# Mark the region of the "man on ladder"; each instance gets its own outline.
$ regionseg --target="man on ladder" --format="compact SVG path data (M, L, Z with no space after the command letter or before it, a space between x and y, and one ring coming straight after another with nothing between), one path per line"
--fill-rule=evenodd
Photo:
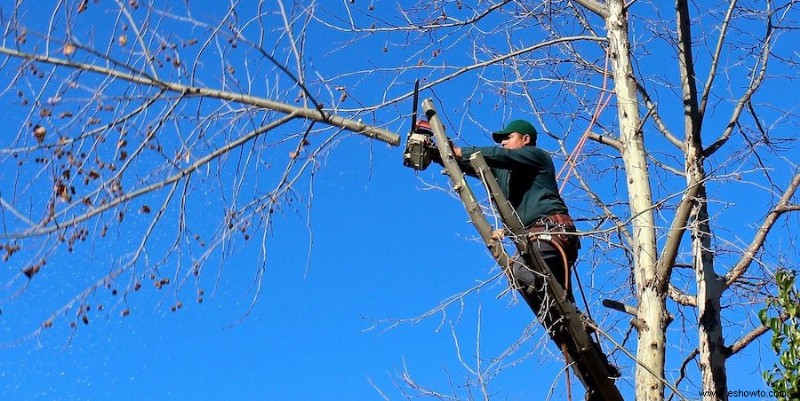
M559 194L553 160L548 153L536 146L537 132L530 122L519 119L508 123L504 129L492 133L493 140L501 146L481 147L452 147L456 160L464 173L474 177L479 177L469 162L470 155L480 151L497 180L502 192L512 205L531 240L531 244L536 247L555 278L565 291L569 301L574 303L570 271L576 260L580 246L575 226L564 201ZM537 288L542 279L522 263L514 263L509 274L517 289ZM526 291L519 291L534 312L543 307L540 297ZM551 327L551 335L559 343L564 344L560 327ZM620 373L616 367L604 360L611 377L619 377ZM431 160L439 164L443 164L438 151L432 147ZM417 131L431 130L426 120L417 123Z

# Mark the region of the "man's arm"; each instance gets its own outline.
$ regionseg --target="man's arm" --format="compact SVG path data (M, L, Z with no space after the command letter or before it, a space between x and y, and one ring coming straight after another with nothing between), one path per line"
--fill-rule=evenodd
M461 169L463 173L476 178L479 178L476 172L468 160L464 160L461 155L462 151L460 147L452 146L453 151L455 155L455 159ZM431 160L434 162L443 166L444 165L440 154L437 148L433 148Z
M479 151L487 161L488 167L505 169L526 168L541 169L545 167L545 162L541 156L539 150L534 148L506 149L494 146L488 147L475 147L453 148L458 160L468 163L470 155Z

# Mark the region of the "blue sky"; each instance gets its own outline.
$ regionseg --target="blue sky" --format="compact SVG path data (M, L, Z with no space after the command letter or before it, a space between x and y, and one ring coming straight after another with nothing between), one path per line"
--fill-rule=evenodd
M127 211L126 224L112 229L108 240L97 238L98 225L90 227L94 240L78 247L72 255L59 249L21 295L20 269L47 241L30 240L33 249L4 265L0 326L0 398L7 400L221 400L395 400L413 392L404 381L404 374L425 387L464 398L483 398L478 389L462 386L475 378L472 369L490 369L507 348L524 341L503 359L489 387L493 400L543 399L552 388L554 400L566 398L562 359L551 345L541 345L543 334L528 309L504 292L504 280L491 281L425 319L417 319L450 297L481 284L498 273L457 199L441 189L448 185L436 166L417 175L401 165L401 150L352 133L338 133L335 145L321 152L312 176L308 168L297 182L294 204L277 212L267 236L266 261L260 282L262 225L249 232L254 241L235 240L231 247L211 257L198 281L189 276L186 262L204 252L191 238L180 239L185 252L158 265L158 273L184 284L158 291L148 279L139 291L127 293L129 274L88 296L90 323L71 330L74 308L39 336L17 343L53 313L132 254L151 216L135 212L145 203L154 208L166 198L163 192L135 201ZM482 31L425 33L405 32L349 36L311 20L306 48L309 80L317 73L346 88L350 98L339 106L344 113L410 92L414 78L429 82L469 65L474 51L483 59L508 49L507 39L520 48L545 39L522 27L506 37L494 31L498 16L481 22ZM573 147L589 116L574 111L573 97L594 100L601 81L589 75L568 76L594 86L579 93L541 89L529 105L519 85L504 86L505 70L493 67L453 78L420 95L435 98L449 131L462 144L487 144L489 131L511 117L524 116ZM197 173L188 202L187 224L204 240L214 233L228 204L240 205L271 189L305 125L288 126L213 165L221 175ZM214 45L198 60L197 82L211 87L244 88L253 94L296 93L285 76L259 55L237 49L220 58ZM194 125L202 126L211 139L192 150L203 152L269 118L252 110L237 114L225 104L187 100L177 112L180 117L157 138L167 153L180 150L186 138L197 139ZM628 318L598 306L608 294L628 297L624 256L611 250L589 255L586 241L579 269L593 315L619 342L629 333ZM769 353L754 348L730 359L730 389L765 389L759 370L772 362ZM598 184L605 199L624 200L616 174L601 171L615 161L601 145L587 144L585 174ZM342 25L349 6L357 22L366 25L374 18L399 24L403 20L394 6L377 5L374 12L362 2L323 5L319 16ZM671 104L673 94L653 77L672 78L676 72L664 69L658 52L664 44L655 40L638 63L659 90L664 114L675 119L681 108ZM104 25L117 15L91 2L75 36L102 49L114 24ZM408 99L359 117L405 135L411 103ZM29 167L18 172L11 158L2 158L0 189L6 198L11 180L33 181L50 170ZM712 206L717 213L740 214L755 196L745 182L719 188L735 188L729 202ZM147 261L156 261L174 238L176 219L173 214L152 238ZM0 109L1 122L23 128L24 108L9 90L1 99L11 107ZM163 175L158 156L144 155L140 173L125 184L132 187ZM161 27L176 42L207 35L206 28L170 22ZM589 217L596 212L578 189L569 186L565 194L575 217ZM217 22L226 6L215 2L192 2L192 16L204 21ZM720 231L748 239L754 217L730 219ZM613 356L624 372L619 384L626 398L632 397L632 362L618 353ZM655 175L655 192L664 197L683 181L661 171ZM287 39L277 29L265 33L265 43L286 61ZM662 137L650 135L655 157L680 168ZM690 349L696 340L673 325L669 334L670 348ZM25 20L48 21L51 5L39 9L24 1ZM341 98L314 81L321 102L335 103ZM732 315L731 338L748 327L735 327L749 318L746 312ZM136 126L141 130L171 104L166 100ZM734 95L747 75L730 74L725 84ZM769 89L775 106L786 106L781 84ZM577 45L600 64L603 58L592 43ZM24 193L27 198L51 190L48 180ZM238 22L248 21L255 4L241 4ZM2 147L18 147L32 139L4 137ZM219 123L198 122L196 114L220 113ZM558 142L543 134L538 145L558 152ZM684 353L670 353L671 381ZM484 47L475 50L457 40L462 37L477 38ZM773 178L779 184L792 174L790 169L775 169ZM317 147L331 131L314 132L308 140ZM722 171L747 170L733 156ZM180 54L190 65L199 50L190 46ZM12 61L1 72L5 86L17 65ZM89 89L103 84L102 78L81 76ZM76 126L53 122L54 131L73 133ZM613 130L614 110L608 109L603 126ZM430 66L397 70L396 65L411 66L419 58ZM530 73L530 88L541 88L540 76ZM135 273L147 277L149 264L140 262ZM681 388L696 389L698 378L695 374ZM449 10L452 18L464 18L470 10ZM244 33L255 39L259 32L252 23ZM714 113L725 117L728 107L722 101ZM267 21L278 28L281 20L273 13ZM547 67L548 71L571 72L561 65ZM220 78L229 64L238 73ZM1 6L5 24L11 14L8 6ZM573 377L573 397L583 394ZM111 45L115 57L129 54ZM412 18L433 14L422 8ZM520 96L499 96L500 88ZM796 263L796 255L789 253L787 264ZM796 149L784 157L797 160ZM92 101L74 97L72 104ZM769 115L778 128L782 119ZM187 14L175 4L175 15ZM591 229L588 220L578 228ZM632 337L625 345L636 348ZM725 124L712 119L714 128ZM37 40L31 27L31 44Z
M446 374L461 376L450 328L451 319L463 337L464 357L470 359L474 350L477 302L482 299L482 334L491 345L513 341L529 321L529 312L521 306L510 307L507 299L493 300L502 289L496 285L470 300L463 313L456 306L444 317L437 316L416 325L403 325L388 331L385 324L368 331L377 319L413 317L437 305L441 299L470 287L490 273L491 260L478 245L464 247L465 238L474 235L456 201L439 193L419 191L420 183L410 172L399 168L399 150L379 148L375 158L389 160L375 163L371 180L365 172L369 164L366 143L354 137L351 142L363 151L339 161L335 151L317 183L313 216L314 243L308 268L305 263L308 238L302 230L294 235L274 237L272 254L259 299L249 316L239 321L252 302L247 294L254 274L251 257L245 253L228 261L217 294L198 305L187 298L184 309L170 313L168 303L153 305L162 298L149 284L132 298L131 316L123 318L112 312L79 329L67 346L67 327L56 327L38 339L4 350L3 391L11 399L259 399L282 400L305 399L380 399L369 380L389 394L396 394L404 366L423 383L446 388ZM530 384L509 382L502 391L511 399L531 393ZM416 231L403 212L411 210L427 221ZM45 297L54 289L30 286L26 299ZM32 308L27 328L50 311ZM304 225L303 219L288 217L279 224ZM350 205L335 213L320 212L339 205ZM430 210L453 210L446 216L431 215ZM453 233L447 220L456 221L461 229ZM538 390L546 389L550 379L532 386ZM57 276L57 284L71 279Z

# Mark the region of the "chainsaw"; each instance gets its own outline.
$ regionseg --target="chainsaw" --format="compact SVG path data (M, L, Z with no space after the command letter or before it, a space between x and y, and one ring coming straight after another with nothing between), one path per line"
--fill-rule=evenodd
M431 152L437 151L432 141L433 132L429 123L425 120L417 121L417 114L419 87L419 80L416 80L414 88L413 97L411 128L407 137L406 146L403 155L403 165L411 168L417 171L425 170L430 164L432 160Z

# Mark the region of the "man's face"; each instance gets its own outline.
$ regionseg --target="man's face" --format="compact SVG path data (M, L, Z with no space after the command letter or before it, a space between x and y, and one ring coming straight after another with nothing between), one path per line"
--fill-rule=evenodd
M514 132L500 142L500 147L507 149L519 149L527 145L530 141L530 136Z

